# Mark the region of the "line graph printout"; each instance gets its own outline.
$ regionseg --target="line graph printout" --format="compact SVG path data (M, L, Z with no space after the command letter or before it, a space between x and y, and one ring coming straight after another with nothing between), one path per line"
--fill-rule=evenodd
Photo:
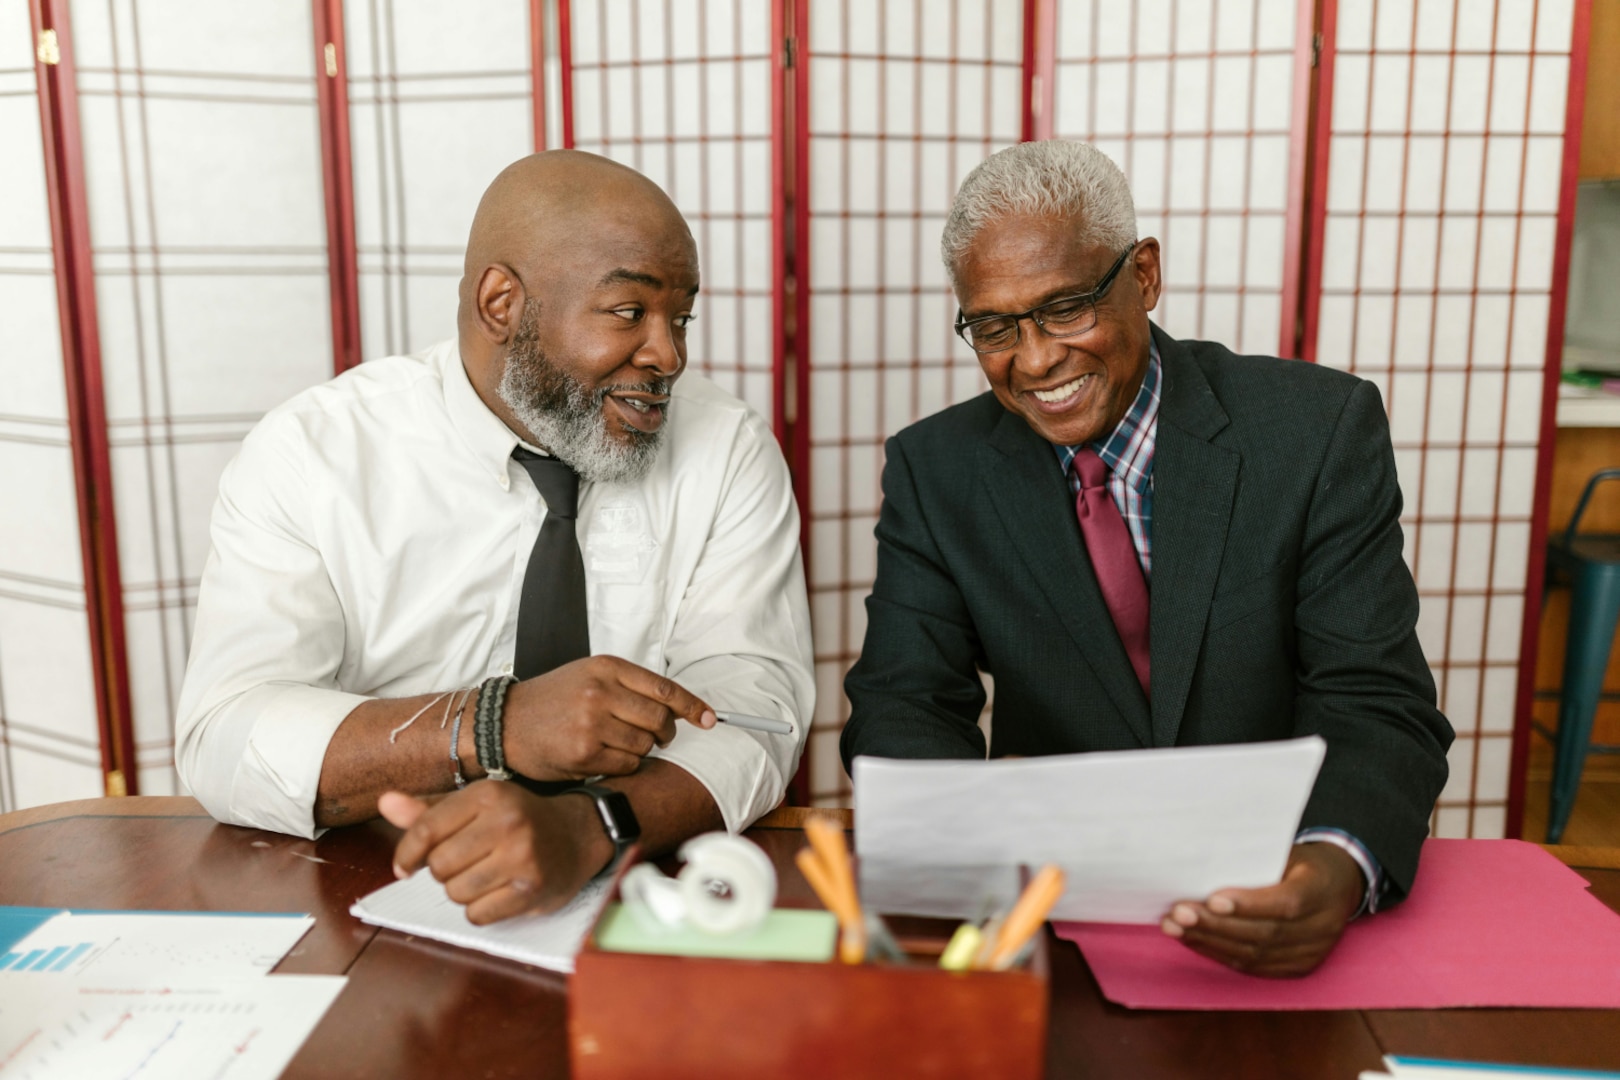
M272 969L315 923L305 915L227 915L149 912L63 912L54 916L0 954L0 975L62 975L106 981L265 975Z
M123 982L88 979L37 979L28 973L0 972L0 1080L58 1080L65 1077L117 1077L126 1080L193 1080L197 1078L268 1080L278 1077L346 983L344 976L277 975L272 977L162 979Z

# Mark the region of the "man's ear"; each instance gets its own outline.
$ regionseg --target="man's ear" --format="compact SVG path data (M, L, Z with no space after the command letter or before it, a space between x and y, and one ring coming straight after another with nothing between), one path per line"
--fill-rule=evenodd
M1156 238L1148 237L1138 242L1132 256L1131 272L1136 279L1143 301L1144 311L1154 310L1161 293L1160 247Z
M516 331L524 301L524 289L515 272L509 267L502 264L492 264L484 269L476 283L473 299L473 322L480 334L493 344L503 346L508 345Z

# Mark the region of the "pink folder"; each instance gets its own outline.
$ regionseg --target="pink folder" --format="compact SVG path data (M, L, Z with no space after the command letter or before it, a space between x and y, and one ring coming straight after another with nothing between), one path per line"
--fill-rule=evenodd
M1535 844L1503 840L1430 840L1425 844L1411 897L1389 910L1351 922L1334 951L1314 973L1299 979L1275 980L1241 974L1195 954L1154 927L1056 922L1056 933L1077 943L1107 999L1131 1008L1218 1010L1301 1010L1477 1007L1620 1008L1620 917L1587 891L1587 882Z

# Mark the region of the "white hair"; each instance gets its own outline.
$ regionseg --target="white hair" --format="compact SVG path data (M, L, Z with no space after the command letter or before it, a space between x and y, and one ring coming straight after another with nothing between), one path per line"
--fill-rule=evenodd
M1089 144L1059 140L1017 143L985 159L968 174L954 198L941 238L941 255L954 283L957 265L979 232L991 222L1007 215L1026 215L1080 220L1084 242L1122 251L1137 240L1134 203L1124 174L1108 156Z

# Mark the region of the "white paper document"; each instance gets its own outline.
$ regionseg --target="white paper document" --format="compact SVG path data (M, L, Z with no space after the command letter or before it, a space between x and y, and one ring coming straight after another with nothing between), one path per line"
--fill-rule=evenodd
M480 951L559 972L573 973L575 958L606 899L610 876L593 879L565 908L548 915L534 914L519 916L481 927L467 920L463 906L450 899L441 884L425 869L361 898L350 909L351 914L371 924Z
M1578 1078L1620 1078L1620 1073L1510 1064L1411 1058L1386 1055L1383 1059L1384 1072L1369 1070L1359 1073L1360 1080L1574 1080Z
M78 913L65 911L54 916L0 956L0 973L37 978L53 976L88 977L101 981L160 976L167 979L198 977L249 976L267 974L316 922L307 915L138 912Z
M88 977L40 978L29 973L0 972L0 1080L113 1080L197 1080L201 1078L268 1080L278 1077L347 981L343 976L256 975L247 977L107 980Z
M1093 753L995 761L907 761L861 757L853 763L855 822L863 904L878 912L980 919L1017 896L1017 867L1056 863L1066 871L1067 889L1052 914L1053 919L1125 923L1156 923L1174 900L1202 897L1222 887L1261 887L1279 881L1327 745L1313 736L1282 742Z

